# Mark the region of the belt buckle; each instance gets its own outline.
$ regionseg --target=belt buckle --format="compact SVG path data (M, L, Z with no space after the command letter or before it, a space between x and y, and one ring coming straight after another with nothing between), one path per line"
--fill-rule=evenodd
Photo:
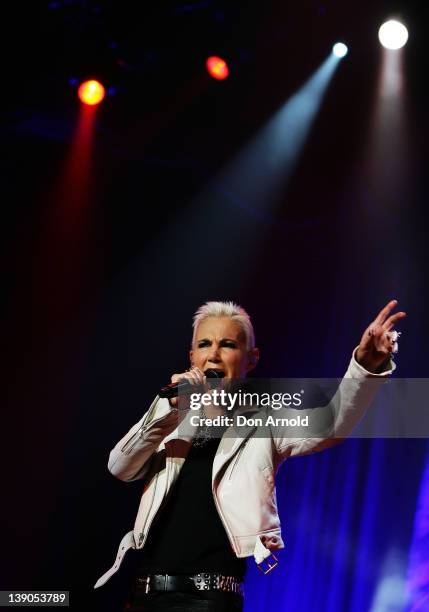
M210 574L206 573L199 573L191 577L191 579L194 585L197 590L208 590L213 587L212 586L211 582L212 583Z
M258 569L265 575L266 575L272 571L278 564L278 560L276 556L272 553L269 556L260 563L257 564ZM269 567L263 567L263 564L265 564ZM275 562L271 562L271 559L275 560L273 561Z

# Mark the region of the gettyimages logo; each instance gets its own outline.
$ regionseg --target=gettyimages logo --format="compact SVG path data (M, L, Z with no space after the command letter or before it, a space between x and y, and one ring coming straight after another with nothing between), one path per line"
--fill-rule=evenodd
M291 407L298 408L302 406L302 397L304 390L292 393L286 392L282 393L256 392L247 392L240 389L236 392L231 392L215 389L208 393L194 393L190 395L190 410L197 410L210 406L221 407L228 411L235 410L240 407L252 406L264 408L268 407L274 410L278 410Z

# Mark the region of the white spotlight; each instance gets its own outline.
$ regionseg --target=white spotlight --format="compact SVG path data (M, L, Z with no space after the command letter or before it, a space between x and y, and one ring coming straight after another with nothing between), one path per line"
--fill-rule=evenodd
M406 43L408 39L408 30L403 24L395 20L389 20L381 26L378 33L381 44L386 48L392 50L396 50L402 48Z
M339 42L334 45L332 50L334 55L339 58L342 58L346 56L348 52L348 47L343 43Z

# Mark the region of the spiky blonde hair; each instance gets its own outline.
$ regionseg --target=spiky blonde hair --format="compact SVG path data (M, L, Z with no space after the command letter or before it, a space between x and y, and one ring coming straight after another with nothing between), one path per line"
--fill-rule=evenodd
M228 317L239 324L240 324L246 339L247 350L252 350L255 346L255 338L253 326L249 314L240 306L231 301L227 302L215 301L209 301L198 308L193 317L193 335L192 344L194 344L197 327L202 321L210 317Z

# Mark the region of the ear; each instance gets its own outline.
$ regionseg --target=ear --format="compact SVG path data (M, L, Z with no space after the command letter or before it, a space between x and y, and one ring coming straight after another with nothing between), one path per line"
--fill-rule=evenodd
M189 352L189 356L191 367L193 364L193 350L190 350Z
M260 352L258 348L255 347L248 352L249 359L248 360L247 371L249 371L255 368L259 361L260 356Z

